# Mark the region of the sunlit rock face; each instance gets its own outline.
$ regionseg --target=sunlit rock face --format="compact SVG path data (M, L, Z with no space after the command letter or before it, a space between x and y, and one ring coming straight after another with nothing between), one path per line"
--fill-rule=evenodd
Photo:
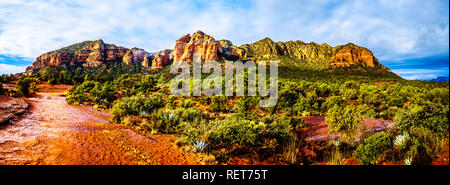
M153 68L158 69L170 64L173 58L172 50L164 50L157 52L154 55L145 51L144 49L134 48L129 49L124 47L118 46L111 44L105 44L102 39L94 41L86 41L68 46L63 48L40 55L33 63L32 66L27 67L26 74L31 74L34 69L38 69L47 66L54 66L69 65L71 66L80 65L84 67L97 67L110 62L123 62L126 66L136 62L145 68Z
M227 40L220 40L219 43L221 47L219 51L219 52L224 59L229 60L237 60L245 57L245 50L236 46L233 45L231 41Z
M198 31L192 35L187 34L176 40L173 53L174 53L174 61L181 61L192 62L194 59L194 55L197 54L200 56L200 61L205 62L211 61L230 60L236 60L245 57L245 50L234 45L228 40L224 40L216 41L213 36L208 35L201 31Z
M199 54L201 62L208 61L219 61L219 52L220 44L211 36L207 35L201 31L198 31L191 36L189 34L185 35L179 39L175 41L174 54L174 61L181 61L192 62L194 58L194 54Z
M97 66L102 64L105 62L115 61L120 59L124 56L128 49L123 47L117 46L110 44L105 44L102 39L94 41L86 41L69 46L53 51L43 54L36 59L32 66L27 68L27 71L34 69L40 68L46 66L57 66L65 64L72 65L82 64L85 66Z
M147 52L143 49L137 48L133 48L129 50L128 50L123 57L123 62L128 65L129 65L133 62L143 62L144 60L144 58L148 57L148 56Z
M128 65L135 64L139 65L144 69L159 69L170 64L174 61L181 61L192 62L195 56L199 56L201 62L231 60L278 60L285 57L301 61L307 61L314 65L316 63L322 67L334 69L355 67L374 68L389 71L386 67L380 64L377 59L369 49L351 43L334 47L327 44L318 44L313 42L307 43L300 41L275 42L269 38L265 38L254 43L240 46L235 46L231 41L223 39L218 41L213 37L201 31L198 31L191 35L187 34L176 40L173 50L167 49L152 53L139 48L127 48L110 44L105 44L103 40L87 41L75 44L53 51L43 54L36 59L32 66L28 67L25 74L31 74L34 70L47 66L58 66L62 65L92 67L96 67L113 62L122 62L123 65Z
M375 67L380 65L377 58L373 56L372 52L366 48L357 46L352 43L342 46L334 47L335 51L333 55L328 62L330 65L338 67L349 67L352 65L362 65L366 67Z
M161 68L170 64L173 59L173 51L171 50L166 49L158 52L154 54L153 59L151 63L151 68L153 69L157 69ZM145 67L149 67L148 65Z

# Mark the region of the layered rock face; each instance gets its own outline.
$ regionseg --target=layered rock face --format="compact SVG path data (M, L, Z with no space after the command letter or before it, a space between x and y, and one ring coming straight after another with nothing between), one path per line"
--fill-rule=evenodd
M194 54L199 54L201 62L208 61L219 61L219 52L220 44L211 36L207 35L200 31L198 31L192 35L188 34L182 37L176 41L174 49L174 61L181 61L192 62L194 59Z
M170 63L173 59L173 55L172 50L170 50L166 49L159 52L155 53L151 64L151 68L154 69L163 68L161 67L166 66L170 64ZM148 66L147 66L145 67L150 67Z
M133 62L143 62L145 58L148 58L148 53L143 49L137 48L133 48L129 50L125 53L125 54L122 59L125 64L129 65Z
M214 61L225 60L223 59L232 60L236 60L243 57L245 54L245 50L236 46L232 45L231 41L225 40L216 41L212 36L206 34L201 31L198 31L191 36L190 34L185 35L179 39L175 41L174 52L174 61L181 61L192 62L194 59L194 55L197 54L199 55L202 62Z
M145 51L144 49L136 48L129 49L124 47L118 46L111 44L105 44L102 39L94 41L86 41L46 53L36 58L35 62L25 70L27 74L31 74L34 69L38 69L47 66L72 65L70 66L81 65L84 67L97 67L109 62L122 62L127 65L134 63L141 63L142 66L148 68L160 68L170 63L172 59L171 57L171 50L164 50L153 55ZM155 59L155 62L151 61Z
M352 65L357 65L361 64L366 66L364 67L372 67L379 66L380 64L377 58L373 56L372 52L366 48L357 46L352 43L343 46L339 46L335 48L335 50L334 54L330 59L328 62L331 65L337 67L349 67Z
M123 47L107 44L105 44L102 39L94 41L86 41L46 53L36 58L35 62L33 63L31 67L27 68L27 71L34 69L40 68L46 66L57 66L65 64L72 65L82 64L85 66L96 66L100 65L104 62L114 61L120 59L124 56L128 49Z

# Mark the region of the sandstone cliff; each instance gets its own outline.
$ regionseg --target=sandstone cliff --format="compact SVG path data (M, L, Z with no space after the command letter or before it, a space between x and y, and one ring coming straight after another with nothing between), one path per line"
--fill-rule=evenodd
M74 65L83 64L87 66L97 66L103 64L103 62L114 61L118 59L118 58L122 58L128 49L126 48L108 44L105 44L102 39L94 41L86 41L46 53L36 58L35 62L33 63L31 67L27 68L27 71L34 69L40 68L46 66L57 66L65 64L70 65Z
M194 58L194 54L199 54L201 61L219 61L219 52L220 44L211 36L207 35L200 31L198 31L192 35L188 34L182 37L176 41L174 49L174 61L181 61L192 62Z
M148 53L144 49L136 48L130 49L110 44L106 44L101 40L83 42L62 48L58 50L46 53L36 58L36 60L31 66L27 68L27 72L46 66L73 65L80 65L84 67L96 67L108 62L123 62L123 64L128 65L135 63L149 69L158 69L168 65L173 61L183 61L192 62L195 54L199 54L201 62L228 60L275 60L286 57L301 61L315 62L333 68L345 68L352 67L377 68L389 70L378 62L378 60L369 49L351 43L344 45L333 47L327 44L317 44L313 42L307 43L301 41L275 42L269 38L265 38L252 44L245 44L239 47L234 45L228 40L222 40L216 41L215 38L200 31L198 31L191 35L187 34L176 40L173 50L168 49L153 53Z
M158 52L154 55L145 51L144 49L136 48L129 49L124 47L118 46L111 44L105 44L102 39L94 41L86 41L68 46L60 49L43 54L36 58L35 62L25 70L28 74L32 73L33 69L38 69L47 66L56 66L67 65L72 66L79 65L85 67L97 67L108 62L122 62L127 65L134 63L140 63L143 67L150 68L160 68L170 63L171 50L165 50ZM155 62L151 61L155 59Z
M217 41L211 36L206 34L201 31L198 31L192 35L188 34L175 41L174 52L174 61L181 61L192 62L196 53L202 58L199 59L203 62L212 61L218 61L226 59L229 60L236 60L243 57L245 51L242 49L232 45L231 41L225 40Z

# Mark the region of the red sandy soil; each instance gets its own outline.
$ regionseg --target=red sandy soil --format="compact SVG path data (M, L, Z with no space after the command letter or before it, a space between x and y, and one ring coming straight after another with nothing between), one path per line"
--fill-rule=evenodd
M66 104L63 92L71 86L53 86L44 84L39 86L39 91L35 97L25 99L30 105L29 110L23 115L0 127L0 164L25 165L29 164L56 165L62 164L73 165L113 165L118 164L122 165L145 164L200 164L199 160L195 155L186 153L177 148L173 144L177 136L160 134L144 136L136 132L129 126L113 124L109 123L110 114L105 111L95 110L89 107L81 106L73 106Z
M335 134L329 135L328 132L328 127L325 121L325 116L302 116L304 117L300 117L306 122L307 127L300 130L300 134L306 136L306 140L309 141L314 141L323 140L334 139L338 137L339 136ZM386 120L368 119L364 119L365 132L373 132L385 130L388 127L392 125L392 121Z
M439 155L437 159L436 159L431 163L434 165L447 165L448 167L449 163L449 146L448 142L445 146L443 154Z

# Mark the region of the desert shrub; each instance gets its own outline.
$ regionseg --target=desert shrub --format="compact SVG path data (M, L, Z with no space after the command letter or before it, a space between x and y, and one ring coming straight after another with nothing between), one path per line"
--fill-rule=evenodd
M411 127L409 130L409 134L411 137L409 149L406 154L406 159L410 164L415 165L430 165L434 157L442 153L444 146L444 142L440 139L438 135L434 133L430 130L424 127Z
M185 137L189 143L193 143L197 141L202 141L208 144L213 149L228 148L236 146L243 148L248 147L252 147L253 149L264 148L274 148L292 139L292 131L296 128L303 126L303 120L295 118L290 118L276 119L265 117L258 122L257 119L247 119L239 114L234 114L222 120L216 120L208 121L204 119L192 122L182 122L180 125L180 132Z
M422 143L421 143L417 140L413 140L413 144L412 145L407 153L407 157L405 159L405 164L410 165L430 165L432 161L432 159L427 150L426 146Z
M151 95L147 96L142 94L138 94L130 97L125 97L115 101L111 111L112 117L113 122L119 123L122 121L121 118L128 115L141 116L145 116L152 113L156 110L164 106L164 100L160 97L155 95Z
M341 108L336 105L329 110L328 109L328 114L326 118L326 122L328 126L329 130L329 133L339 133L343 134L344 138L345 139L350 141L354 139L352 138L358 133L360 126L362 122L362 117L356 107L352 105L348 105L343 108Z
M216 112L223 112L227 111L227 102L228 100L226 96L213 96L211 97L211 101L210 105L211 111Z
M36 84L38 80L35 78L30 77L26 76L22 76L24 77L20 77L16 83L16 87L17 91L16 91L18 96L29 96L36 92Z
M346 81L341 87L341 93L345 99L352 100L352 99L356 99L358 97L360 86L357 82L353 81Z
M166 99L166 104L167 108L172 109L174 109L176 107L175 98L174 96L168 96L167 101Z
M195 105L195 101L194 103L191 99L184 99L186 100L179 101L179 107L184 108L189 108L194 106Z
M235 145L233 144L252 146L258 144L258 135L253 128L256 122L248 120L240 120L233 118L232 119L216 120L210 122L210 130L211 128L209 139L210 142L216 145Z
M292 107L296 102L299 96L300 94L301 96L301 91L299 86L297 83L289 81L286 82L281 84L280 83L279 97L279 101L278 103L280 107L285 108L292 108Z
M94 103L99 104L106 107L110 107L112 102L115 98L114 93L114 88L111 82L107 82L102 84L96 81L86 80L81 85L75 86L70 90L66 97L66 102L70 104L74 104L76 105L82 103Z
M384 110L379 113L379 118L387 120L391 120L395 115L398 110L398 108L396 107L389 107L388 109Z
M97 84L90 92L92 94L93 98L92 98L94 102L100 103L102 105L106 105L104 106L110 107L110 106L112 102L115 98L114 94L114 88L112 84L113 83L107 82L100 85L101 84Z
M375 164L378 162L379 156L383 153L388 149L392 147L392 137L386 132L378 132L365 139L362 144L360 144L357 148L354 153L355 158L357 158L360 164L364 165Z
M136 78L128 74L123 74L118 78L114 80L114 87L118 92L121 96L131 96L135 94L136 94Z
M414 104L412 105L407 105L404 109L399 111L395 116L394 121L395 127L401 131L409 130L412 127L424 127L431 130L435 133L439 135L440 137L444 137L448 138L449 134L448 130L449 128L448 116L449 110L449 105L442 105L429 102L423 105L418 105Z
M139 84L139 89L138 87L137 91L147 93L151 92L156 90L157 80L157 76L155 75L145 75L141 77Z
M4 90L1 82L0 83L0 93L1 95L4 94Z
M203 119L200 120L196 120L195 122L183 122L180 124L180 128L179 130L186 141L187 139L188 144L193 144L198 141L202 141L208 144L211 132L211 126L212 126L207 120Z
M360 111L363 117L370 118L375 118L377 115L376 111L375 113L375 108L370 106L366 104L362 104L364 105L360 105L358 108Z
M328 110L329 109L330 109L336 105L340 107L344 105L345 105L345 102L341 97L337 96L330 96L332 97L328 97L328 98L324 104L323 106Z
M174 114L169 111L166 111L162 109L158 109L158 110L152 113L151 116L149 124L150 129L153 130L158 131L162 133L175 133L177 129L177 127L179 123L179 119L178 115Z
M238 113L242 113L247 114L249 110L255 106L256 104L255 98L247 96L244 96L240 98L238 102L234 105L233 110L234 112Z
M192 122L197 121L201 119L202 119L203 115L199 109L195 107L191 107L186 109L184 108L180 108L173 110L173 114L177 115L179 118L180 122Z
M426 93L426 98L430 101L434 103L439 103L443 105L449 105L449 89L443 88L435 88Z
M338 149L335 148L330 151L330 152L325 154L324 157L324 161L325 161L327 165L344 165L345 154L341 151Z
M179 108L171 111L169 110L164 110L160 109L152 113L149 117L149 121L148 125L150 129L154 131L158 131L162 133L176 133L181 130L182 132L184 128L179 128L180 123L186 123L181 126L192 125L196 125L203 117L201 112L198 108L192 107L187 109L183 108Z
M310 116L311 114L310 107L311 109L311 102L309 102L307 98L303 97L299 97L297 100L297 102L293 105L292 109L296 114L297 115L306 116Z
M279 145L287 142L293 138L293 131L299 128L302 128L306 126L306 124L303 119L299 118L289 117L285 117L283 116L278 119L273 120L269 119L262 119L255 127L257 133L258 133L263 146L267 148L274 148Z

